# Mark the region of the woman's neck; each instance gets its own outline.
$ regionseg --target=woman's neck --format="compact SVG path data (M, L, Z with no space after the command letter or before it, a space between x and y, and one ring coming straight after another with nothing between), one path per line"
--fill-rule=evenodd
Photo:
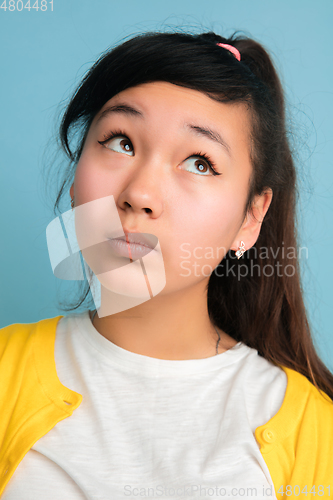
M217 342L220 334L220 340L218 344L218 355L234 346L238 342L219 329L215 329L208 316L206 291L207 285L204 281L193 287L189 287L178 292L165 295L159 295L135 307L113 314L99 317L98 311L93 320L93 325L99 333L112 342L122 348L135 353L159 359L174 360L197 359L207 358L215 355ZM110 301L110 293L107 297Z

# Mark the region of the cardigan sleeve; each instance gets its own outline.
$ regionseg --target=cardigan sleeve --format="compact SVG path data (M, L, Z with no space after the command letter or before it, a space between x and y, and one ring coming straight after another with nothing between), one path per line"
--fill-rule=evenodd
M269 469L274 485L277 498L297 497L298 499L319 497L328 498L333 495L333 463L331 458L333 447L333 402L326 394L321 392L303 375L286 367L281 367L287 372L288 382L285 398L279 411L270 421L256 429L255 435L260 447L261 452Z
M63 386L57 377L54 358L54 342L57 323L61 316L44 320L37 323L25 324L16 324L0 329L0 479L0 496L20 461L37 440L48 432L56 423L72 414L82 401L82 396Z

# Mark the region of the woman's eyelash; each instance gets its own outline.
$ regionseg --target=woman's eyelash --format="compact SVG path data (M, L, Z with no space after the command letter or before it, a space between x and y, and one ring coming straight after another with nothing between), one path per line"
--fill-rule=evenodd
M124 132L120 130L115 130L108 133L104 134L103 139L102 141L98 141L99 144L103 145L110 140L115 137L119 136L123 136L127 138L128 138Z
M213 175L221 175L221 173L218 173L215 169L216 166L212 159L205 153L200 152L196 152L188 158L190 158L193 156L198 157L204 159L209 166L213 173ZM128 139L127 135L121 130L115 130L108 133L104 134L103 139L102 141L98 141L99 144L103 145L109 141L113 138L118 136L122 136Z

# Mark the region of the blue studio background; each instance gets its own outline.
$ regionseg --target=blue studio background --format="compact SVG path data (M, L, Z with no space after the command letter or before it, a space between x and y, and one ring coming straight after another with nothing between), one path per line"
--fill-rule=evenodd
M58 116L81 78L102 51L129 35L148 30L163 30L180 26L201 31L211 29L226 36L239 29L263 43L273 56L286 90L292 126L296 134L293 145L296 149L302 190L299 204L301 244L308 248L308 256L301 259L303 285L307 307L316 345L324 362L333 371L332 299L333 199L333 97L332 34L333 4L331 0L182 0L159 1L155 0L128 0L124 2L112 0L53 0L53 11L50 1L42 3L48 10L34 9L21 8L28 2L13 1L4 3L0 0L1 77L0 168L1 237L0 254L0 327L13 323L33 322L64 313L56 304L75 288L71 282L62 282L54 277L49 260L45 232L47 224L54 218L52 207L54 200L46 191L42 170L47 163L57 160L57 150L54 138ZM70 209L70 197L63 211Z

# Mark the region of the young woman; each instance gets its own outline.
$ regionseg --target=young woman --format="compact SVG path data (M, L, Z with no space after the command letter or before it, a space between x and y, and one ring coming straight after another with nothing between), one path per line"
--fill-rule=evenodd
M244 37L224 38L212 32L196 35L183 33L149 33L133 38L102 55L82 80L63 115L59 136L71 163L55 205L69 192L86 273L99 279L101 296L98 307L88 304L83 312L42 320L34 324L14 324L0 330L0 478L2 499L92 499L149 497L156 498L277 498L333 495L333 470L329 453L333 443L333 376L318 357L313 345L302 296L296 226L296 174L286 132L283 90L268 53L257 41ZM86 288L73 310L88 300L91 281L85 280Z

